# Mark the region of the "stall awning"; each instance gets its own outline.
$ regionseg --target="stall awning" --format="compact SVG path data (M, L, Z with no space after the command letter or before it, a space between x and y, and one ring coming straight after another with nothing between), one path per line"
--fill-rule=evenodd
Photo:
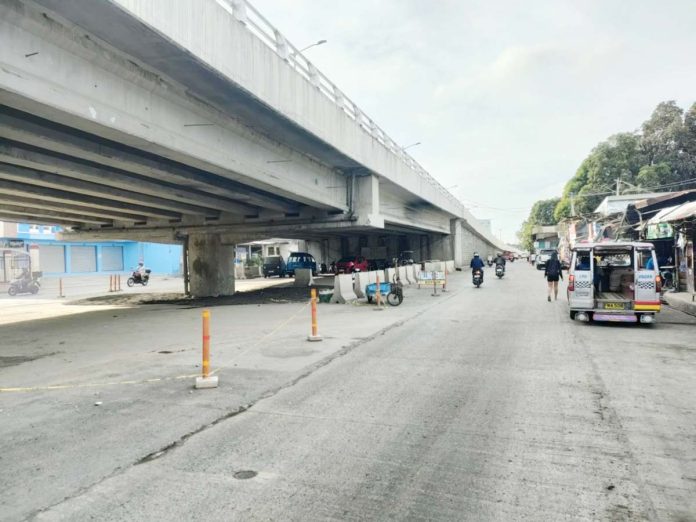
M690 218L696 218L696 201L692 201L675 206L665 208L661 210L647 222L648 224L669 223L677 222L686 220Z

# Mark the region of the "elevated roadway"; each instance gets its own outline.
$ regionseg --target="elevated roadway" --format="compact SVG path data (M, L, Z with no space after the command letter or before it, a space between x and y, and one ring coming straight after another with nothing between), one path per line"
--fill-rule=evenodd
M232 244L276 235L310 240L310 248L320 261L366 250L378 257L394 257L399 250L414 249L421 258L454 258L460 265L477 249L483 254L504 248L462 205L336 87L251 6L243 1L181 0L174 3L164 0L0 0L0 219L63 224L72 236L83 238L123 238L185 243L194 295L222 295L235 289L230 261Z

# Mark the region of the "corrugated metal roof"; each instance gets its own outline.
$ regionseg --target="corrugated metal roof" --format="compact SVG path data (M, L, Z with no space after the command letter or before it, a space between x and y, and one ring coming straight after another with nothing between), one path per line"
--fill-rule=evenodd
M667 223L681 221L692 217L696 217L696 201L692 201L663 209L654 216L648 221L648 224Z

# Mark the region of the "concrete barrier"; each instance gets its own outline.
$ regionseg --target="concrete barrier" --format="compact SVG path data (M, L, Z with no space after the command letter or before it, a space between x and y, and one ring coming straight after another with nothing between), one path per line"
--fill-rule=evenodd
M427 272L433 272L438 271L440 270L439 266L439 262L426 262L424 267L424 271Z
M294 286L298 286L305 287L312 286L314 283L311 269L296 269L295 272Z
M385 282L387 282L392 283L394 277L396 273L396 269L394 268L388 268L384 270L385 279L386 277Z
M454 260L450 260L445 262L447 272L449 273L453 273L455 270L455 264Z
M376 283L376 279L377 277L378 271L371 271L367 273L368 275L368 282L371 283ZM383 274L380 274L380 278L383 278Z
M409 271L409 267L407 266L400 266L402 267L398 267L398 271L399 277L403 285L410 285L412 282L410 278L408 273Z
M370 282L370 272L359 272L355 274L354 286L353 287L355 295L359 298L365 298L365 288Z
M417 284L418 280L418 275L421 270L420 265L416 264L410 266L412 279L413 284Z
M334 293L331 301L332 303L345 304L356 300L357 298L353 288L352 274L341 274L334 277Z

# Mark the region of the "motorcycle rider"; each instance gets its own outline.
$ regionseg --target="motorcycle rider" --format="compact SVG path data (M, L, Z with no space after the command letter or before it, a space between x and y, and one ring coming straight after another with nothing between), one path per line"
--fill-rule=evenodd
M481 274L481 279L483 282L484 274L484 268L485 264L483 260L479 256L478 252L475 252L471 261L470 266L472 270L472 278L475 271L479 270Z
M503 267L503 270L505 270L506 262L506 260L502 253L497 253L494 263L497 267L499 265Z
M138 281L140 281L144 280L146 273L146 269L143 262L142 261L138 263L138 266L134 272L133 275Z

